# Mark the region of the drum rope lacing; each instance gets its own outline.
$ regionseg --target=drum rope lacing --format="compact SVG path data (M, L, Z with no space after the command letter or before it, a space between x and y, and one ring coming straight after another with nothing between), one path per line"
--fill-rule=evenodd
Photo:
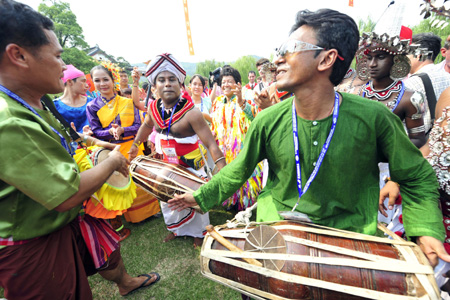
M231 221L229 220L226 221L226 226L229 228L236 228L240 225L245 225L244 233L245 232L249 232L248 227L253 225L257 223L255 223L250 221L250 219L252 215L252 211L257 207L257 202L250 207L246 208L246 210L238 213L235 216ZM250 230L249 234L245 237L246 241L255 249L250 250L246 250L250 252L255 251L261 251L271 249L272 249L282 248L286 246L269 247L265 246L270 243L275 236L275 235L271 237L271 239L264 245L259 245L261 246L256 245L249 240L248 235L253 233Z

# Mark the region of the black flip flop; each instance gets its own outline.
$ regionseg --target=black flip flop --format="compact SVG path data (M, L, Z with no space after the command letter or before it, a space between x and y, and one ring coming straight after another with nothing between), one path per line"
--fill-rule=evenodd
M150 272L152 273L138 275L138 277L142 277L143 276L148 278L138 287L131 291L125 295L123 295L123 297L128 296L138 290L142 288L146 288L151 286L156 283L160 280L160 276L159 274L155 272ZM148 285L145 284L149 283L147 282L153 278L151 275L156 275L156 280L151 283Z

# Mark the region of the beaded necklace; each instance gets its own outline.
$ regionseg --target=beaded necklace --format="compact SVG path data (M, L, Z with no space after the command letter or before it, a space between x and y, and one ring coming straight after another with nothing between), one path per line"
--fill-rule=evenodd
M393 94L391 93L397 92L396 96L393 100L386 103L385 104L392 112L396 109L403 96L405 89L404 85L402 81L395 81L389 86L385 89L381 90L376 90L373 88L372 81L370 81L365 85L363 87L363 92L362 96L370 99L376 101L383 101L389 98Z
M115 93L114 96L109 99L108 99L105 97L101 96L102 101L107 105L110 110L113 109L115 101L116 95Z
M395 92L400 92L402 88L402 82L398 80L395 81L390 85L384 89L380 90L375 90L373 87L373 82L371 79L367 84L363 86L363 98L366 94L368 98L376 97L375 98L379 101L383 101L387 99Z

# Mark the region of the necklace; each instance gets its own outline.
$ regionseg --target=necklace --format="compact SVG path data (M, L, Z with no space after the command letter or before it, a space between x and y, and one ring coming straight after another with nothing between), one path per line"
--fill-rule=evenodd
M400 102L403 96L405 89L404 85L402 81L395 81L389 86L385 89L380 91L373 89L372 82L373 81L369 81L366 85L363 86L363 92L362 96L370 99L376 101L383 101L387 99L396 91L397 95L393 100L384 104L393 112Z
M365 86L364 84L363 92L363 96L364 98L366 94L368 99L369 98L375 97L378 101L382 101L386 100L395 92L400 92L402 88L402 82L398 80L395 81L390 85L384 89L380 90L375 90L373 87L373 82L371 79Z
M106 106L107 105L110 110L113 109L115 101L116 94L114 94L114 96L112 98L108 99L107 98L102 96L101 98L103 102L104 102Z

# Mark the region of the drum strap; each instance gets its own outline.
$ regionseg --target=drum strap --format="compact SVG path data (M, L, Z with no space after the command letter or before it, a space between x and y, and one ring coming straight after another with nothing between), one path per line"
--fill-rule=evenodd
M57 120L58 119L61 123L68 131L72 140L75 141L79 140L80 138L79 134L75 131L59 112L57 110L53 103L53 102L48 95L44 95L41 99L41 100L46 106L54 116Z

